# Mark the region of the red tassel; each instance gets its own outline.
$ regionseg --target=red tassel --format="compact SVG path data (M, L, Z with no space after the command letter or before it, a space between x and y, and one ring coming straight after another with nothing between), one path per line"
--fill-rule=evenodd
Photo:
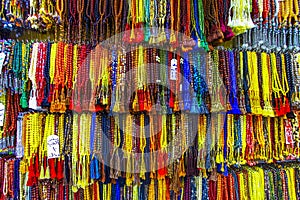
M284 114L286 114L290 112L291 111L289 101L287 97L285 95L284 99L284 103L285 101L284 106Z
M144 34L143 27L143 23L141 22L142 23L138 23L135 27L135 34L136 38L135 36L135 41L133 42L138 43L145 41L144 40Z
M74 109L74 103L72 98L71 97L69 105L69 109L72 110Z
M50 170L50 175L51 179L55 179L57 177L55 169L55 159L48 159L48 163Z
M163 157L166 157L166 154L162 152L159 153L159 159L158 157L159 164L158 162L159 167L158 171L159 177L163 178L164 177L167 175L167 169L164 165L164 164L167 159Z
M103 111L103 107L99 105L96 105L95 108L96 112L98 112Z
M38 179L40 175L39 166L39 161L38 156L36 156L35 163L34 168L35 166L35 177Z
M174 101L173 94L171 91L170 95L169 106L170 108L174 108Z
M282 99L281 98L277 98L279 99L279 111L278 112L279 116L281 116L285 114L285 107L283 106Z
M130 42L130 38L131 30L130 25L127 23L125 27L125 32L123 36L123 41L129 43Z
M139 107L140 111L144 111L144 91L143 90L139 90L137 91L138 99Z
M32 160L33 158L30 159L30 164L28 170L29 171L28 176L27 184L26 185L30 187L32 187L34 185L35 179L34 181L35 177L35 172L33 164L33 160Z
M74 111L76 111L78 113L82 112L81 106L80 105L80 101L77 101L76 105L75 106Z
M64 161L62 160L58 160L57 163L57 178L58 180L62 180L64 176L63 173L63 167Z

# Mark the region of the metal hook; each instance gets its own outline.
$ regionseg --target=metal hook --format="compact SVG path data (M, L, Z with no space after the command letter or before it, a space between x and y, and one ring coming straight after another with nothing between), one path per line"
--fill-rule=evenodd
M249 29L246 33L246 34L248 41L248 45L251 46L252 44L252 29Z
M262 21L263 23L263 19L264 18L260 17L258 25L259 25L259 41L262 40L263 40L263 25Z

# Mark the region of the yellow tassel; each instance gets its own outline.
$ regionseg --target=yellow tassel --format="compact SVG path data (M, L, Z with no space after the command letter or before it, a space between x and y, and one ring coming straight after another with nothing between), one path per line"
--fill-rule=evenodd
M130 41L131 43L134 39L135 40L134 26L134 23L132 23L132 27L130 37Z
M206 172L206 169L204 169L202 170L203 178L208 178L208 176Z
M27 170L26 169L26 163L23 161L21 161L20 164L20 170L19 170L21 174L25 174Z
M126 185L129 186L131 185L133 180L132 175L130 172L131 170L131 161L130 157L131 157L130 153L128 153L127 160L127 165L126 172L127 170L126 177Z
M39 179L45 179L45 175L44 168L42 165L41 169Z
M166 42L166 35L164 31L160 33L158 37L158 43L162 43Z
M119 112L120 110L120 104L119 99L116 99L115 106L114 104L113 112ZM116 93L116 97L120 96L117 94L119 93L117 89Z
M268 117L275 117L275 114L272 108L268 106L269 107L265 107L262 111L262 115Z
M179 177L185 177L186 173L185 172L184 161L183 156L180 161L179 168Z
M138 97L137 94L136 94L134 99L132 109L137 112L138 111L139 111Z
M131 199L136 200L140 199L137 197L139 196L138 193L138 185L135 184L133 187L133 198Z
M156 44L158 39L157 38L156 36L150 36L149 43L150 44Z
M47 166L46 171L44 178L46 179L50 179L50 171L49 166Z
M78 190L77 186L72 185L74 186L72 186L72 191L73 193L77 193L78 191Z
M174 31L173 33L173 30L170 36L170 44L175 44L177 41Z

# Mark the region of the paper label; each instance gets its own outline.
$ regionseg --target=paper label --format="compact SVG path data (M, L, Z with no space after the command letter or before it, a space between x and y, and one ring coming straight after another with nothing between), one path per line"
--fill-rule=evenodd
M48 159L55 158L59 158L60 156L59 139L60 138L56 135L50 135L49 137L48 135L47 142L47 151Z
M0 75L2 72L2 68L5 60L6 54L2 52L0 54Z
M33 90L32 88L30 97L29 102L29 108L34 109L32 110L37 110L37 100L35 94L36 94L36 90L34 88Z
M4 119L5 107L1 102L0 105L0 126L3 127L4 123Z
M170 80L177 80L177 60L176 59L172 59L171 62L170 78Z
M29 102L29 108L35 110L37 110L37 102L36 97L30 97Z

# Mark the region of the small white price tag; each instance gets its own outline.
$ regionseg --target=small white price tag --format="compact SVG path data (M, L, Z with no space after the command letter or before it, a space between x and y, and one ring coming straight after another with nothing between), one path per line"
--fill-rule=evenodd
M29 108L34 109L32 110L37 110L37 101L35 95L34 97L30 97L29 102Z
M36 91L37 90L33 89L32 88L29 100L29 108L34 109L32 110L37 110L38 105L37 107L37 101L36 97L35 93L36 95Z
M54 158L58 158L60 157L59 138L57 135L50 135L49 137L48 135L47 142L47 151L48 159Z
M0 55L0 75L2 73L2 69L6 55L5 53L1 52Z
M4 119L5 107L1 102L0 105L0 126L3 127L4 123Z
M180 58L180 63L183 64L184 63L184 59L182 58Z
M171 62L170 78L170 80L177 80L177 60L176 59L172 59Z

